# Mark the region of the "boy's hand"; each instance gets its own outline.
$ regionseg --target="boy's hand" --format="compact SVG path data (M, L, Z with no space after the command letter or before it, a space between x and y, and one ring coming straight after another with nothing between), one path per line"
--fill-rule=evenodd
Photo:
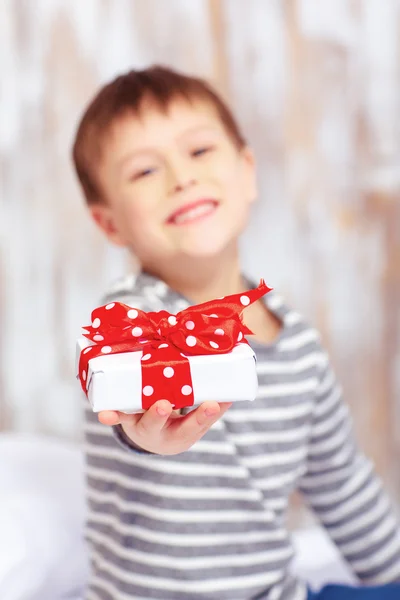
M100 422L106 425L121 425L125 433L136 446L149 452L162 455L171 455L178 454L187 450L206 433L211 426L229 409L232 403L218 403L214 401L205 402L186 415L182 416L173 411L172 406L167 400L160 400L150 407L145 413L137 414L129 414L113 411L102 411L97 414Z

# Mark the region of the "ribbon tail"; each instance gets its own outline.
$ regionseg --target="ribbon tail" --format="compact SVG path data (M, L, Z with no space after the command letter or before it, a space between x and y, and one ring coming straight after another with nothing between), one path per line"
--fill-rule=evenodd
M264 279L260 279L260 282L257 288L250 290L245 294L250 297L251 303L253 303L254 302L268 293L273 289L266 285Z
M265 295L270 292L273 288L268 287L262 278L257 288L251 289L245 292L231 295L227 296L220 301L224 304L232 306L238 311L240 316L241 316L244 309L258 300Z
M254 332L251 330L242 322L242 326L241 330L244 335L254 335Z

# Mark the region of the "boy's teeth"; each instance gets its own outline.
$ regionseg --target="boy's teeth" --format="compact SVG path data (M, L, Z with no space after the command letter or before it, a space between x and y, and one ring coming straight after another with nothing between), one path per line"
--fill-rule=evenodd
M194 219L207 213L214 208L214 203L210 201L211 202L206 202L189 210L179 214L173 219L176 224L181 224L187 221Z

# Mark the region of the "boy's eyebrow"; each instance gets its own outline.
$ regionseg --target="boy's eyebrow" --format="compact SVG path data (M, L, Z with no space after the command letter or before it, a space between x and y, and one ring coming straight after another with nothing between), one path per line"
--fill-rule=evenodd
M125 155L118 161L117 166L118 168L122 168L125 163L133 159L138 156L145 154L149 154L155 151L152 147L144 147L137 150L132 151ZM195 133L200 132L207 131L216 132L219 130L214 126L210 125L201 125L190 128L183 132L177 137L182 138Z
M145 148L147 147L143 147L143 148L130 152L121 157L117 164L117 168L122 168L126 162L128 162L136 157L136 156L140 156L144 154L149 154L153 151L151 147Z
M179 137L184 137L193 133L196 133L200 131L208 131L217 132L218 130L215 126L215 125L208 124L204 124L202 125L198 125L194 127L188 129L182 133Z

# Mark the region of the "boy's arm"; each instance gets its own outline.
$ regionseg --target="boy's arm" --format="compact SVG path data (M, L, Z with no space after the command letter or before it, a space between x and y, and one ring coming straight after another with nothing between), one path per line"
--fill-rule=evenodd
M353 435L351 418L347 407L344 403L340 389L328 359L325 354L318 387L308 451L307 471L301 482L301 488L306 500L316 513L343 556L349 563L353 571L363 582L375 584L400 581L400 527L392 506L372 465L358 449Z

